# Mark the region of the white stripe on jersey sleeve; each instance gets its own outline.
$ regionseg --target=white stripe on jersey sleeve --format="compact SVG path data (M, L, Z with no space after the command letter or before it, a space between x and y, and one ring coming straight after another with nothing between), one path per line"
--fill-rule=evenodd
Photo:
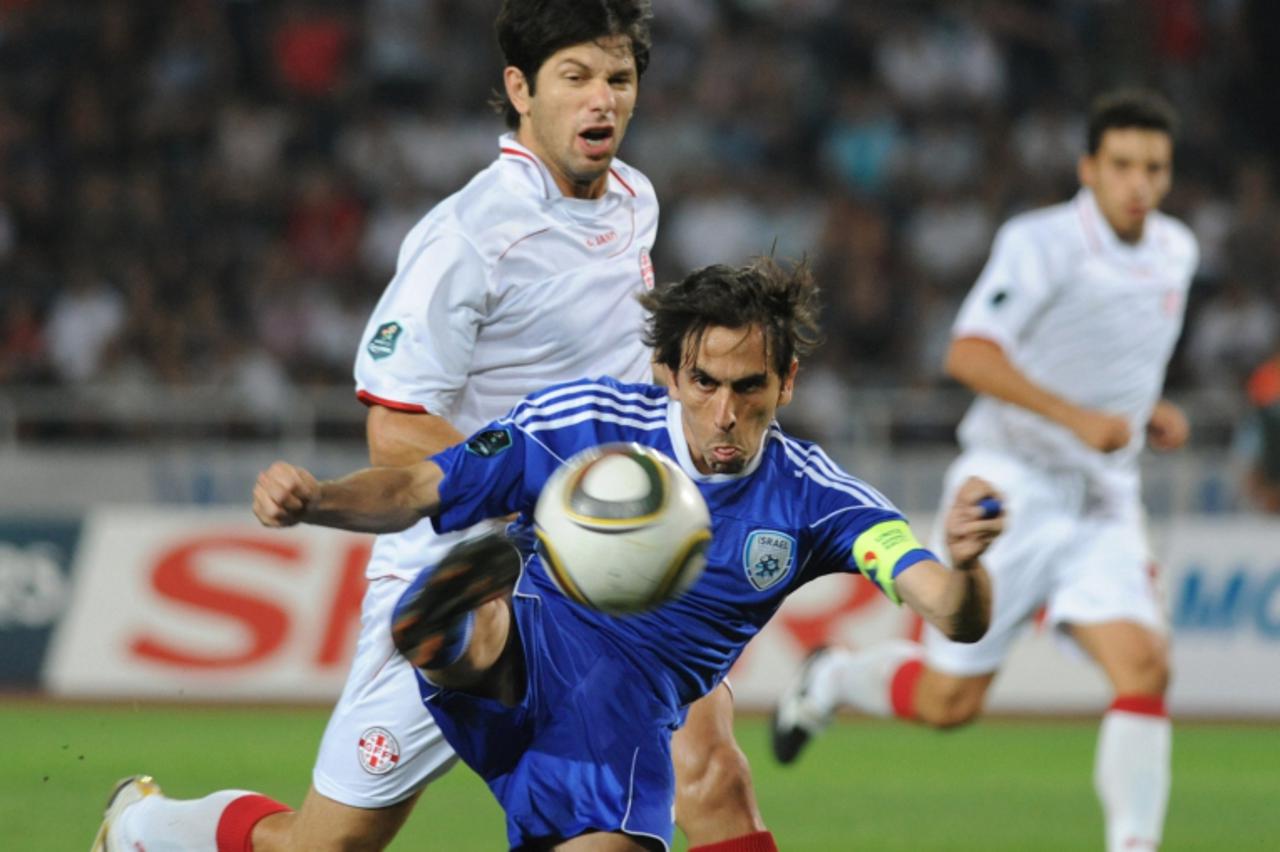
M662 407L621 403L611 398L594 395L584 395L567 398L548 406L532 407L521 407L512 415L512 420L521 425L540 418L549 419L568 411L576 410L585 405L622 414L632 414L664 419L666 414Z
M654 420L641 420L629 417L606 414L599 410L588 409L558 419L519 423L506 420L499 422L511 422L522 431L528 434L570 426L590 420L633 427L646 431L655 431L667 428L665 418Z
M591 393L603 393L619 401L631 401L648 402L657 407L665 406L666 399L655 399L642 391L623 391L612 385L584 380L539 391L528 395L522 406L536 406L558 398L585 395Z
M864 482L841 471L816 444L805 448L774 426L773 430L789 459L800 468L799 473L820 484L857 498L863 505L898 511L886 497Z

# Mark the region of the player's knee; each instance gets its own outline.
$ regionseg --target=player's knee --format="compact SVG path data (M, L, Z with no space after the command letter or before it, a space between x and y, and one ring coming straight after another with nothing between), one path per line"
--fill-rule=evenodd
M986 690L967 683L949 683L931 690L926 698L923 694L917 704L917 714L920 720L933 727L941 729L950 729L965 725L975 720L982 712Z
M1117 691L1123 694L1154 695L1165 695L1170 681L1170 668L1167 654L1163 649L1153 644L1137 650L1126 669L1123 683L1117 684Z
M685 760L678 775L677 810L685 813L709 813L728 810L749 810L753 800L751 773L747 758L735 742L717 743L693 760Z

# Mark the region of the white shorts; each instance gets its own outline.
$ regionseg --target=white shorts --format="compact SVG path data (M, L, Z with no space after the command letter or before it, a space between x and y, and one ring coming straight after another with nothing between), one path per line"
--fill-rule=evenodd
M934 550L945 560L943 519L960 484L969 476L978 476L992 483L1003 495L1007 527L981 559L992 579L993 601L992 624L983 639L974 644L953 643L931 626L925 626L925 656L930 668L961 677L997 672L1018 632L1045 606L1047 623L1070 643L1065 625L1123 621L1136 622L1160 633L1166 623L1154 581L1142 507L1135 487L1133 496L1100 510L1092 505L1082 474L1045 472L1002 454L970 451L958 458L948 470L943 499L932 538Z
M390 576L371 581L363 599L358 646L345 686L325 731L313 772L313 785L320 794L345 805L364 808L386 807L406 799L449 770L458 759L423 704L413 669L393 647L390 628L393 605L408 586L408 581Z

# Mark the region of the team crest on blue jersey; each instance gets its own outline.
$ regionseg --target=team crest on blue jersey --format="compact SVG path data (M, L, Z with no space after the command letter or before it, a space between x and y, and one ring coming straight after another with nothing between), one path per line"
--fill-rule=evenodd
M762 591L776 585L790 574L794 559L796 544L795 539L784 533L771 530L755 530L748 536L744 549L744 568L748 579L756 589Z
M384 359L394 353L398 338L403 330L399 323L393 321L382 324L378 327L374 335L367 345L367 351L376 360Z
M493 429L481 432L469 439L465 446L466 451L484 458L492 457L508 449L512 444L512 438L510 432L506 429Z

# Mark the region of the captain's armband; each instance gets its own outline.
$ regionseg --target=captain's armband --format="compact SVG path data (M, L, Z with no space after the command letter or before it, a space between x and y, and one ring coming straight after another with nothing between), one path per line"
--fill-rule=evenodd
M886 596L896 605L901 604L894 580L895 569L904 556L915 551L923 550L907 523L901 520L879 522L855 538L853 546L853 557L858 570L868 579L877 585Z

